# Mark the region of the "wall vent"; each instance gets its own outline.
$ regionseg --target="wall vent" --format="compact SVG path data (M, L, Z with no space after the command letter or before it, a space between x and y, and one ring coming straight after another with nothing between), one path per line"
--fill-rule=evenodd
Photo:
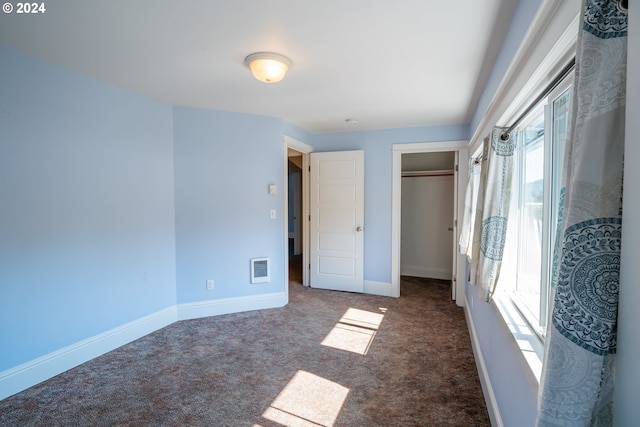
M262 283L270 281L270 265L269 258L252 258L251 261L251 283Z

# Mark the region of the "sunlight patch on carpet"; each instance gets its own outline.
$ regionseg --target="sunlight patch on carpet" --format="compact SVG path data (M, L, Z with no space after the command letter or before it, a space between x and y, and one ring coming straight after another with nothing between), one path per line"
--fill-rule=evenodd
M333 426L342 408L350 389L339 384L305 371L299 370L272 403L270 407L264 412L263 417L269 420L288 427L299 426L322 426L329 427Z
M382 321L384 314L349 308L321 343L323 345L363 355L367 354L377 331ZM386 309L380 308L381 312L385 313Z

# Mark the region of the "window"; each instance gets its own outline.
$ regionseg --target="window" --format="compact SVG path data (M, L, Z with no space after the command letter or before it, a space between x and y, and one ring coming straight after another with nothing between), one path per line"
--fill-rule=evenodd
M520 121L516 124L514 132L518 132L518 144L514 177L505 254L499 289L506 290L517 308L538 334L544 337L549 304L549 292L552 274L554 249L557 231L560 205L564 149L567 136L572 79L566 78L554 89Z

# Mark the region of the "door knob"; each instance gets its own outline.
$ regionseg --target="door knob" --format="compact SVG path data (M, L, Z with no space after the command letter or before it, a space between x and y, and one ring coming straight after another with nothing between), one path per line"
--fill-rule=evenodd
M357 232L362 232L364 229L365 228L361 226L357 226L356 229Z
M448 231L453 231L453 227L448 227Z

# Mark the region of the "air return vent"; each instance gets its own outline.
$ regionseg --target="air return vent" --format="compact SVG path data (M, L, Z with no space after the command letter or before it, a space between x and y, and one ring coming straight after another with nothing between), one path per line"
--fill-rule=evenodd
M270 281L270 265L269 258L252 258L251 261L251 283L262 283Z

